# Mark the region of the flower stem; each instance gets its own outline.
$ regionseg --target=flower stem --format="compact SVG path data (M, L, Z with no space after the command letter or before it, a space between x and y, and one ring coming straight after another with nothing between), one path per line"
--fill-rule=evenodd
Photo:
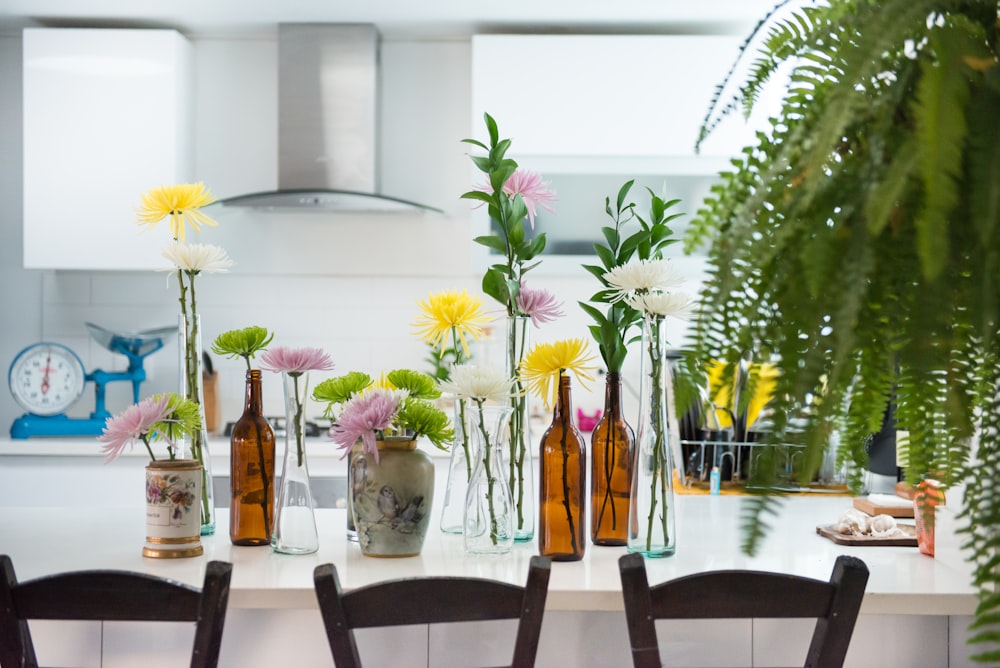
M471 481L472 475L472 463L470 458L469 439L469 435L466 429L467 422L466 417L465 402L461 399L456 399L458 406L458 420L461 426L456 426L455 433L460 439L461 445L465 456L466 470L466 479L467 483ZM456 326L452 325L450 328L452 343L452 348L455 352L455 365L463 364L466 360L464 352L464 348L461 344Z
M529 418L526 408L527 396L526 389L518 373L520 362L523 357L526 336L527 318L518 321L515 317L510 324L511 330L507 343L508 366L514 378L514 392L510 400L513 411L509 420L510 442L509 483L512 493L516 492L515 504L517 516L517 529L522 529L525 523L524 512L524 500L525 486L524 463L528 451L527 438L527 422Z
M649 326L650 392L649 416L651 428L654 437L652 471L650 487L650 505L646 541L646 551L652 550L653 527L658 504L657 497L657 488L658 482L663 506L661 513L661 524L664 545L666 545L668 536L666 498L666 480L662 469L665 458L665 432L666 426L663 422L663 403L664 394L662 369L663 359L663 352L660 347L660 329L662 325L662 319L652 317Z
M492 466L492 446L485 423L483 411L483 401L477 399L478 409L478 427L484 443L483 460L484 468L487 478L487 500L490 517L490 537L491 541L495 546L498 542L498 528L495 510L493 493L496 480L496 476Z

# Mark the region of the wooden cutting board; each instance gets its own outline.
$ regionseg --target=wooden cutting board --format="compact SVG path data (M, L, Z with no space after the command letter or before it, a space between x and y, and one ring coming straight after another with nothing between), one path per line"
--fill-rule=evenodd
M816 530L818 534L829 539L838 544L856 546L898 546L917 547L916 527L908 525L897 525L906 535L888 538L860 535L841 534L835 531L829 526L817 526Z
M854 507L874 517L880 514L885 514L895 518L914 518L914 508L912 503L906 506L888 505L879 505L874 503L867 497L856 497L853 501Z

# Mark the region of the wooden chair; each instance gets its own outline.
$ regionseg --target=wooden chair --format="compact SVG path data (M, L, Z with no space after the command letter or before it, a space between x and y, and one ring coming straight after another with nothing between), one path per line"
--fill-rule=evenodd
M192 668L214 668L218 661L228 599L232 565L226 562L212 561L207 564L202 590L174 581L142 573L111 570L76 571L56 574L18 583L11 560L7 555L0 555L0 665L4 668L36 668L38 664L27 621L35 619L50 620L83 620L195 622L195 635L190 664Z
M838 556L829 582L791 575L754 571L726 570L705 572L682 577L649 587L643 557L639 554L627 554L618 559L634 668L660 668L661 664L654 622L658 619L775 618L817 618L816 624L804 666L808 668L842 667L859 612L869 574L867 566L859 558Z
M317 566L314 571L315 590L335 664L339 668L360 668L362 664L358 652L353 631L357 628L384 627L403 625L510 619L520 619L518 627L511 666L533 667L537 653L550 573L550 559L536 555L531 559L526 585L522 586L486 579L459 577L406 578L373 584L343 593L335 565L327 563Z

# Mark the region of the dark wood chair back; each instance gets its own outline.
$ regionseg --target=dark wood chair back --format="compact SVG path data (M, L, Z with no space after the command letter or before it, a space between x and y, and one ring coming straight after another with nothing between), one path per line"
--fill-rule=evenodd
M207 564L202 590L179 582L143 573L114 570L91 570L60 573L18 583L10 557L0 554L0 665L4 668L36 668L38 664L27 620L156 621L195 622L195 633L190 666L194 668L214 668L218 662L229 593L232 564L214 560Z
M314 572L315 590L335 664L339 668L358 668L362 665L352 629L403 625L510 619L519 619L511 666L533 667L537 652L551 567L550 559L536 555L531 559L526 585L522 586L481 578L448 577L407 578L378 583L346 592L342 590L335 565L327 563L317 566Z
M710 571L682 577L650 587L642 554L626 554L618 559L634 668L661 668L661 662L654 622L659 619L792 618L816 618L816 625L804 665L808 668L832 668L842 666L849 646L869 576L867 565L856 557L842 556L837 558L829 582L797 576L757 571L735 570Z

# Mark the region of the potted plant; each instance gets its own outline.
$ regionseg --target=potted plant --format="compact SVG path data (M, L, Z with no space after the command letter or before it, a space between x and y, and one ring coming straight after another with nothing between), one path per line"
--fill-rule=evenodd
M997 640L998 584L996 535L1000 524L1000 499L995 482L1000 460L1000 413L996 389L1000 382L998 224L1000 217L1000 80L996 0L830 0L825 3L790 9L784 1L760 23L747 41L737 66L749 61L735 99L726 93L740 68L734 66L708 112L701 137L710 132L717 118L741 105L750 109L770 77L785 64L794 66L781 108L755 146L745 147L696 215L685 242L689 250L708 240L710 276L703 291L691 360L720 359L734 367L748 355L777 363L778 371L772 408L775 443L790 435L790 415L798 416L796 430L811 463L803 477L815 472L833 429L841 433L841 456L851 463L856 484L865 459L865 438L879 430L890 397L894 401L897 422L909 431L907 477L912 484L933 475L946 486L965 484L961 530L975 565L975 583L982 591L973 640ZM746 548L751 552L763 534L762 511L772 510L778 499L765 494L751 499L757 510L746 528ZM755 482L765 490L776 469L759 465ZM995 648L979 653L980 660L1000 661Z

